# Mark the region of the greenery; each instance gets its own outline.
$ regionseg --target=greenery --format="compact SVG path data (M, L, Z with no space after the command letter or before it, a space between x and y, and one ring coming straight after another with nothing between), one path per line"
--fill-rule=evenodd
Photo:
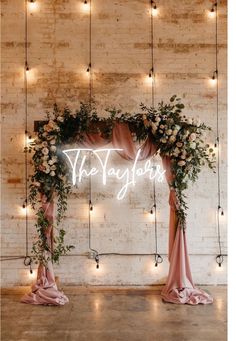
M33 245L33 257L35 261L46 263L45 251L49 251L54 262L58 262L61 255L65 254L72 249L72 245L64 246L65 230L58 227L67 210L67 197L71 190L71 186L68 177L69 171L59 148L64 144L74 143L82 140L84 132L98 132L103 136L109 139L112 133L112 129L115 121L123 122L128 124L135 141L144 141L149 135L157 146L159 154L163 157L170 157L172 170L175 175L173 181L170 185L176 192L178 202L177 213L182 226L185 226L186 214L187 209L185 192L189 182L195 182L201 169L205 165L214 170L215 155L213 148L204 142L204 134L211 129L199 120L189 119L181 114L185 106L175 94L167 105L161 101L156 108L146 106L141 104L139 113L123 113L115 108L107 110L107 118L101 118L97 113L94 105L81 103L80 108L74 112L67 108L61 111L55 104L53 113L47 113L47 121L39 129L36 140L29 146L29 151L33 150L34 175L31 180L29 200L32 206L37 212L37 221L36 226L39 238ZM45 217L40 202L40 195L45 195L49 203L53 198L53 196L57 197L57 214L56 225L58 232L54 240L54 247L52 251L46 241L45 230L49 223Z

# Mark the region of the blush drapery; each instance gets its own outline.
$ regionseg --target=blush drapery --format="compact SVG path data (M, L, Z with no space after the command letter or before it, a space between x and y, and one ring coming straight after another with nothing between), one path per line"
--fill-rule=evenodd
M188 304L195 305L200 303L205 304L213 303L213 299L210 295L194 286L191 274L186 242L185 227L180 225L176 212L178 208L178 202L175 191L170 185L174 178L171 169L171 159L163 156L162 160L167 182L170 188L169 201L170 208L169 227L169 272L166 284L161 294L164 301L179 304ZM79 144L86 148L103 147L111 142L114 148L124 149L118 152L121 157L127 160L134 160L139 149L140 149L140 155L139 160L144 160L153 156L157 151L157 147L152 141L149 136L141 147L137 148L136 144L133 142L132 135L127 124L116 122L114 126L111 140L106 139L98 133L86 133L83 137L83 141ZM24 296L21 301L25 303L35 304L56 305L63 305L68 302L68 298L61 292L57 288L55 281L52 264L49 260L47 268L41 264L39 266L36 284L32 286L32 293ZM53 202L47 203L42 197L42 205L46 218L51 222L46 232L48 244L53 248Z
M189 304L193 305L200 304L209 304L213 302L212 296L202 290L195 287L193 283L188 256L186 239L185 226L181 226L176 213L176 209L178 208L178 202L175 191L170 185L174 178L174 175L171 170L171 159L167 157L162 157L163 166L166 171L165 175L170 188L169 201L170 208L169 227L169 260L170 264L169 268L169 272L165 286L163 289L161 294L164 301L179 304Z
M23 296L20 302L25 303L39 305L63 305L69 301L67 297L64 294L64 293L58 290L55 280L52 262L49 260L46 268L43 264L39 264L36 283L32 287L32 292ZM48 220L49 224L45 232L47 244L53 250L53 212L54 206L53 201L49 202L46 201L46 197L42 196L41 200L45 218ZM50 258L50 252L45 251L46 255Z

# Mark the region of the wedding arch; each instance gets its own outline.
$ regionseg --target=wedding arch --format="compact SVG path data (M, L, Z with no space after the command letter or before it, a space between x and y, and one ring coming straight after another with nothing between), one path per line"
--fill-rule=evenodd
M169 203L170 207L169 230L169 272L166 284L162 292L162 297L166 302L196 304L201 303L205 304L212 303L212 299L210 295L194 286L191 274L187 250L185 230L186 230L186 215L187 207L185 191L189 182L196 181L203 165L207 165L210 169L214 170L215 155L213 150L205 141L205 133L211 129L199 120L188 118L181 114L184 106L175 94L167 105L162 102L156 107L148 107L141 104L139 113L123 113L115 108L107 110L107 118L98 116L95 105L81 103L80 108L74 112L67 108L61 110L55 105L52 113L47 113L47 120L42 122L38 130L37 137L30 145L29 151L33 151L33 157L34 173L31 179L29 201L36 213L37 219L36 226L38 237L32 248L32 255L25 260L29 265L33 261L38 264L38 271L36 283L32 287L32 292L21 299L23 303L39 304L62 305L68 302L68 298L58 290L54 277L53 266L54 262L58 263L61 255L67 254L74 246L64 244L64 238L66 231L59 225L64 217L67 207L67 198L71 190L72 186L68 163L65 155L62 151L62 145L76 144L87 150L93 150L111 143L114 149L126 160L135 160L138 153L138 160L148 160L158 152L161 156L166 179L169 186ZM54 202L57 202L57 214L54 220ZM141 147L137 148L137 142L141 143Z

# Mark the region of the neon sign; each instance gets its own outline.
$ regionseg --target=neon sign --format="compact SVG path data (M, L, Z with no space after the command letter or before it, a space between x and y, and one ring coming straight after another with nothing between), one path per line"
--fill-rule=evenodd
M164 179L165 170L162 169L160 165L152 166L150 160L146 161L143 167L138 168L137 164L140 154L141 150L139 149L133 162L132 168L127 168L123 169L111 167L108 166L108 162L110 158L112 152L117 151L121 151L124 149L113 148L103 149L75 148L77 149L72 149L62 150L68 159L72 170L72 182L74 186L78 182L80 183L84 177L94 176L100 173L102 176L102 181L103 185L107 185L107 177L114 177L124 183L117 195L117 200L122 200L125 196L130 185L135 186L137 177L141 177L147 174L150 180L156 179L158 182L162 182ZM85 166L88 157L88 153L92 154L96 157L99 162L99 167L91 167L88 171Z

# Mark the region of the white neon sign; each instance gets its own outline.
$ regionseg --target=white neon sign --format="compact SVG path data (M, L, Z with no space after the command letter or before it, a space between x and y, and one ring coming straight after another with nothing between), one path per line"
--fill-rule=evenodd
M123 169L111 167L108 167L108 162L113 151L122 151L123 149L116 148L100 149L77 148L73 149L62 150L68 159L72 170L72 182L74 186L77 182L81 183L83 177L87 177L94 176L101 173L102 177L102 181L103 185L107 185L107 177L114 177L125 182L120 190L117 195L117 200L122 200L125 196L130 185L135 186L137 177L141 177L147 174L150 180L156 179L158 182L162 182L164 179L165 170L162 169L160 165L152 166L150 160L146 161L143 167L137 167L137 163L140 155L141 150L139 149L137 153L131 169L127 168ZM88 156L88 152L94 154L99 162L99 168L91 167L88 171L85 167L85 163Z

